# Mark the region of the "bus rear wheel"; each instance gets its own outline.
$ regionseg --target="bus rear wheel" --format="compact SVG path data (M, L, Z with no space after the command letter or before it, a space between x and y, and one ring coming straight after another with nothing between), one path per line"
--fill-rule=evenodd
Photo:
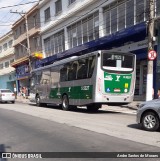
M66 111L70 110L69 104L69 100L67 95L63 95L62 100L62 109Z

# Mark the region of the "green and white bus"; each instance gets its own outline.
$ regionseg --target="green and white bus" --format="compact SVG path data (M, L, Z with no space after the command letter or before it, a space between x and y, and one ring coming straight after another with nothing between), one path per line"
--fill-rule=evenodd
M32 71L31 81L30 88L30 101L36 102L37 106L40 106L44 104L52 104L61 105L63 110L69 110L73 106L87 106L87 110L98 110L102 104L125 104L129 103L133 101L136 73L136 57L134 54L109 51L105 50L98 51L79 56L74 56L54 62L53 64L47 66L41 67Z

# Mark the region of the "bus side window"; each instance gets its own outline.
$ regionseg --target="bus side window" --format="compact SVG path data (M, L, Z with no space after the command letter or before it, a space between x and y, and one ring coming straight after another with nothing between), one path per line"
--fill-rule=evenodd
M59 66L55 67L52 67L51 70L51 82L52 84L60 82L59 81Z
M91 78L94 70L95 64L95 62L96 56L93 56L89 58L89 67L88 78Z
M67 73L67 64L66 64L61 68L60 66L60 81L63 82L68 80Z
M77 79L86 79L87 78L88 66L88 59L82 59L77 62L79 63L77 75Z
M36 73L36 83L37 85L41 83L42 81L42 74L43 73L40 72Z
M72 61L68 67L68 81L75 80L77 79L77 68L78 64L77 66L78 62L76 61L73 62Z
M42 80L41 84L50 84L50 69L42 71L42 79L40 80Z

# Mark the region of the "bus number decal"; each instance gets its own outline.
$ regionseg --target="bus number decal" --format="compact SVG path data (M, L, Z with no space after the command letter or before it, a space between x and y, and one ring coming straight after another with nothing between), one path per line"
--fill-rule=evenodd
M89 90L89 86L83 86L82 85L81 90Z

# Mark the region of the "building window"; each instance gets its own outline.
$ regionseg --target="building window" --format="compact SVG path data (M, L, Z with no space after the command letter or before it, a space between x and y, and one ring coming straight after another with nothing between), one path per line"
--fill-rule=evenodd
M21 25L19 28L19 34L21 35L22 34Z
M87 32L88 30L87 19L84 19L82 22L82 34L83 40L82 38L83 43L89 42L88 41L88 37Z
M45 53L46 57L50 56L51 49L50 38L51 37L44 39L44 45Z
M6 51L7 49L7 44L6 42L3 46L3 50Z
M77 0L69 0L69 5L75 2Z
M49 21L50 19L50 7L48 8L44 11L45 18L45 22Z
M9 48L11 48L13 43L13 40L10 40L8 43Z
M2 51L2 46L0 46L0 54Z
M144 21L144 0L136 0L136 23L139 23Z
M26 24L24 22L23 27L24 32L26 32Z
M77 23L77 37L78 45L81 45L82 43L82 25L81 21Z
M62 2L63 1L59 0L55 2L55 14L59 14L62 10Z
M37 50L40 45L39 42L39 37L35 37L34 40L34 46L36 50Z
M44 40L44 45L46 57L62 52L65 50L65 44L64 31L60 31L62 32L59 32L45 39Z
M3 69L3 64L4 63L0 64L0 69Z
M105 10L104 15L105 29L105 31L106 35L110 34L110 11L108 11L110 10L106 11Z
M116 7L112 9L111 10L111 33L113 33L117 31L117 7Z
M18 29L16 29L14 35L16 40L17 37L18 39Z
M94 17L93 21L94 31L93 30L94 34L94 39L98 39L99 37L99 14L100 13L96 12L93 17Z
M64 31L60 31L62 32L58 32L58 33L54 35L55 45L54 44L55 48L55 53L59 53L64 51L65 49L65 42Z
M96 39L99 38L99 15L97 11L96 13L95 13L84 19L72 25L67 28L68 34L68 42L69 48L71 48L82 44Z
M160 0L156 0L156 16L160 16Z
M126 2L126 27L128 27L134 25L134 6L133 8L134 4L134 1L132 0L130 0Z
M15 59L18 59L19 57L19 48L17 47L15 47Z
M8 68L9 66L9 62L5 62L5 68Z
M37 15L34 15L33 17L34 21L33 19L34 23L34 27L36 27L38 23L37 22Z
M120 30L124 28L125 28L125 3L124 3L118 6L118 30Z

